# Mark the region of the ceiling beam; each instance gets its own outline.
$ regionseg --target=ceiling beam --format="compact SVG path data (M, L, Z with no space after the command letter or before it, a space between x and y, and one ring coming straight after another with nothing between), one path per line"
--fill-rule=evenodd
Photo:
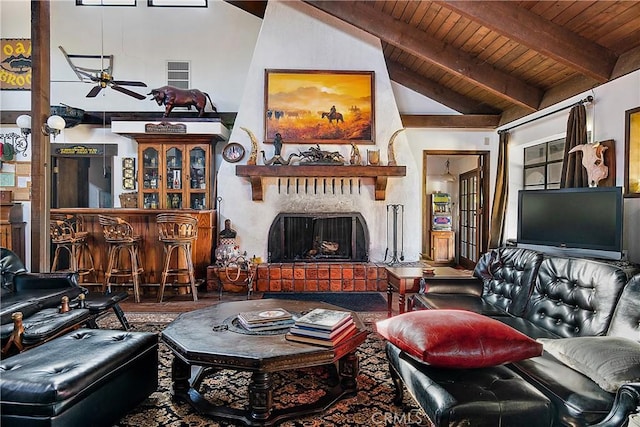
M617 60L617 56L614 52L540 16L524 8L518 6L516 2L498 1L487 2L479 1L434 1L438 4L538 52L539 52L600 82L605 82L609 80Z
M600 85L598 82L584 75L579 75L559 85L555 86L545 93L545 95L541 103L540 110L544 109L590 90ZM500 126L504 125L531 114L522 108L516 106L508 109L503 112L501 119ZM597 103L597 99L594 101Z
M401 120L404 128L453 128L476 129L496 129L500 123L500 115L475 115L471 114L467 115L417 115L401 114Z
M499 112L477 100L466 97L432 80L423 77L394 61L387 61L387 67L390 78L397 83L415 91L460 113L465 114L494 114Z
M259 0L226 0L224 1L235 6L259 18L264 18L264 16L267 4L267 1Z
M305 2L333 16L359 28L423 60L438 66L497 95L502 98L520 105L533 111L537 110L543 95L543 91L466 53L454 48L416 28L381 12L363 3L340 1L327 1L305 0Z

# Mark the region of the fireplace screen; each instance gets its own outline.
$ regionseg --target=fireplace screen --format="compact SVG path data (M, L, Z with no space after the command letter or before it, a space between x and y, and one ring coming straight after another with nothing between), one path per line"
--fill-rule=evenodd
M368 261L368 232L363 217L358 213L314 214L288 214L280 213L272 223L269 233L268 244L269 262L295 262L344 261Z

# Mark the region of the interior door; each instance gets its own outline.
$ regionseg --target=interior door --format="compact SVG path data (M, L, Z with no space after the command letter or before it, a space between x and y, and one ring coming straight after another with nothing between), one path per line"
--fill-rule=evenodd
M88 182L89 158L55 157L53 159L54 164L52 184L52 208L66 208L89 207L89 189Z
M479 167L460 175L459 188L459 264L464 267L469 269L473 269L479 258L481 252L482 232L482 218L483 214L482 203L482 188L481 183L482 169Z

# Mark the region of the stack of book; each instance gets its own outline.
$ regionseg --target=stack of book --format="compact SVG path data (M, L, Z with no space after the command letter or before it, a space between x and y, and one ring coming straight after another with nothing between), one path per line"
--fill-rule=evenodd
M353 318L350 312L317 308L297 319L286 335L286 339L293 341L300 342L328 347L333 347L345 339L356 333L356 326Z
M292 314L285 310L277 307L276 309L264 310L239 313L237 317L239 323L246 329L250 331L257 332L288 328L294 324L294 320Z

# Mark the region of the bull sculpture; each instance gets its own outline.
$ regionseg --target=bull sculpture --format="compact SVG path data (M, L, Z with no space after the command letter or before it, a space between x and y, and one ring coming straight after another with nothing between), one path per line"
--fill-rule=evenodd
M608 147L597 142L592 144L581 144L576 146L569 151L569 153L574 153L581 150L583 154L582 159L582 165L586 168L589 183L589 187L597 187L599 181L608 177L608 168L604 163L604 153L608 148Z
M216 108L208 94L197 89L183 89L171 86L164 86L159 88L153 89L146 95L152 95L151 100L155 100L158 105L165 105L165 112L163 117L168 117L174 107L189 107L194 106L198 112L198 117L203 117L206 105L208 99L211 104L213 111L217 112Z

